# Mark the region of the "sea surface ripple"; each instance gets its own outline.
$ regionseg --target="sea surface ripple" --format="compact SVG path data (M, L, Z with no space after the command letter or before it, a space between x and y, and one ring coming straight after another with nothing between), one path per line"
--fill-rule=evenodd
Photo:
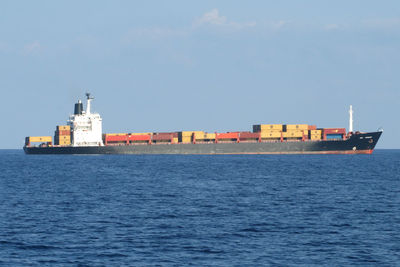
M24 155L21 150L0 150L0 265L9 266L212 266L355 266L392 266L400 263L400 150L377 150L371 155L197 155L102 155L98 156L50 155Z

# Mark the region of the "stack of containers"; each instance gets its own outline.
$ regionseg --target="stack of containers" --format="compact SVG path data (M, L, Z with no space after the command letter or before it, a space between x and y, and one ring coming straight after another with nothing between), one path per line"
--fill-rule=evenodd
M283 138L290 140L304 139L306 135L308 138L308 131L309 125L305 124L288 124L283 126Z
M31 143L48 143L46 144L51 145L52 141L52 137L50 136L38 136L34 137L30 136L32 137L26 137L25 140L25 145L30 147Z
M202 141L206 137L204 131L180 131L182 132L178 132L178 138L179 142L184 143L189 143L193 142L197 140ZM208 135L207 137L209 137Z
M213 142L215 141L216 135L215 133L208 133L201 131L194 131L193 134L193 140L197 142Z
M258 125L253 125L253 132L256 133L260 133L260 136L261 140L274 140L281 139L282 136L283 126L282 124L262 124Z
M172 132L168 132L164 133L153 133L152 138L152 142L155 143L174 143L174 139L178 137L178 133Z
M54 141L55 145L59 145L64 146L71 145L71 129L69 125L61 125L56 127L55 136Z
M240 132L239 135L239 140L245 142L256 142L260 141L260 136L262 135L258 132L254 133L248 132Z
M321 140L322 136L322 130L309 130L309 139L312 140Z
M346 133L346 129L344 128L324 128L322 132L323 134L323 139L326 140L331 140L336 139L340 140L345 139Z
M129 136L125 133L113 133L109 134L105 134L104 141L105 145L123 145L127 144L128 140L127 137Z
M152 133L129 133L128 136L128 144L151 144L152 137Z
M239 132L229 132L227 133L216 133L216 137L215 141L218 142L239 142Z

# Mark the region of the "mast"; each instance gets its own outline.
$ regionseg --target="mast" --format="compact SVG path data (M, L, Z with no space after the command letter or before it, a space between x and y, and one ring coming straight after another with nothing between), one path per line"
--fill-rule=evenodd
M350 105L349 114L349 132L352 133L353 131L353 112L352 105Z
M90 115L91 106L91 102L94 98L90 96L90 93L86 93L87 101L86 114L89 115Z

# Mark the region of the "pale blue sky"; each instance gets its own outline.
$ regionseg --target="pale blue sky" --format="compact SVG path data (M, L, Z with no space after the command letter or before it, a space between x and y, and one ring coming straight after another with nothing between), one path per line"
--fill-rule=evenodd
M399 72L400 52L400 1L212 1L172 1L1 1L0 6L0 79L2 124L0 134L0 148L21 148L27 135L53 135L56 125L65 124L76 100L84 97L84 92L89 91L96 97L92 108L103 116L103 132L203 130L212 131L251 130L251 125L257 123L308 123L323 127L348 127L348 105L353 104L355 112L355 129L371 132L382 126L385 130L378 148L400 148L399 126L400 77Z

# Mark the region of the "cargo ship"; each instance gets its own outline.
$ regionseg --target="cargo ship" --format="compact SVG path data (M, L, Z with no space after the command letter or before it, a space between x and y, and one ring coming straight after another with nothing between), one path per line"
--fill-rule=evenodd
M209 133L202 131L154 132L108 133L102 134L102 119L99 113L91 113L91 103L94 98L87 92L86 111L81 100L74 105L74 114L69 117L67 124L57 126L54 137L50 136L29 136L25 138L24 150L26 154L371 154L375 147L383 131L365 132L353 131L353 111L350 105L349 132L344 128L318 128L314 125L302 124L261 124L253 125L252 131L238 131L218 133L219 132Z

